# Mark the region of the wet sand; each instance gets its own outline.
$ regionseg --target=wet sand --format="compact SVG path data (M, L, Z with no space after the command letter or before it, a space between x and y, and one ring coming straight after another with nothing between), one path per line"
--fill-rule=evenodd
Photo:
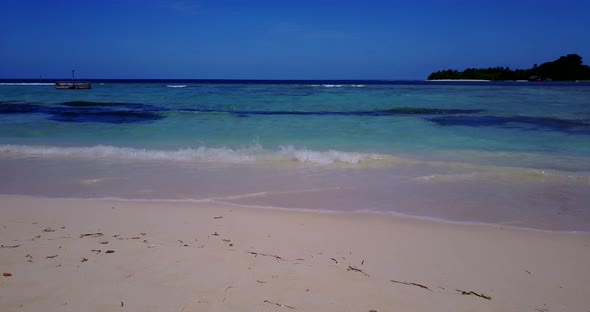
M590 233L565 233L519 229L500 226L436 222L411 218L358 213L334 213L238 207L210 202L136 201L42 198L23 196L0 196L0 271L12 276L0 276L0 311L366 311L590 311L589 287Z
M71 158L0 158L0 171L8 178L0 180L0 194L66 198L99 198L205 200L228 204L274 208L288 208L313 211L368 212L383 214L397 214L468 223L483 223L549 230L590 232L590 184L587 174L563 171L544 171L521 168L485 166L446 162L420 162L395 165L384 168L354 168L331 166L272 167L255 165L229 165L148 161L103 160Z

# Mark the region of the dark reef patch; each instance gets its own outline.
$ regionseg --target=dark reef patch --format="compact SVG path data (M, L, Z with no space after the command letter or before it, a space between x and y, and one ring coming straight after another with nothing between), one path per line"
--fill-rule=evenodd
M129 123L148 122L158 120L165 117L156 112L167 110L155 106L142 104L124 103L108 103L76 101L52 105L45 105L26 103L10 103L4 102L0 103L0 114L35 114L39 113L48 115L48 119L56 121L67 122L86 122L109 123Z
M180 109L181 111L185 111L207 113L220 113L233 114L238 116L261 115L289 115L312 116L367 116L374 117L404 115L442 115L465 114L472 114L481 112L484 110L474 109L447 109L425 108L416 108L403 107L399 108L385 109L379 110L357 111L273 111L251 110L228 110L218 109L196 108L190 108Z
M464 114L473 114L485 111L481 109L448 109L426 108L422 108L400 107L402 108L397 108L382 110L380 112L403 115L443 115Z
M78 108L97 108L120 109L136 110L149 111L167 111L170 109L167 109L148 104L132 103L103 102L79 101L70 101L59 104L64 106Z
M495 127L526 130L555 131L573 134L590 134L590 119L565 119L550 117L508 116L478 115L485 111L481 109L425 108L399 107L387 109L348 111L309 111L237 110L194 107L170 109L147 104L131 103L80 101L72 101L54 104L44 104L21 102L0 102L0 114L45 114L49 120L64 122L88 123L111 123L116 124L153 122L167 117L160 112L174 111L232 115L237 117L264 116L272 115L309 116L342 116L365 117L408 116L421 117L440 126Z
M481 127L495 127L510 128L530 130L538 130L566 132L572 134L590 134L590 120L580 120L564 119L549 117L509 116L511 117L491 116L439 116L427 118L427 119L441 126L458 126Z
M3 102L5 103L0 103L0 114L23 114L38 113L42 113L46 111L46 107L42 105L24 103L20 104L10 103Z
M130 111L126 111L104 110L100 111L92 110L62 110L60 111L53 111L49 119L57 121L68 122L88 122L111 123L121 124L122 123L133 123L153 121L163 119L164 116L152 112Z

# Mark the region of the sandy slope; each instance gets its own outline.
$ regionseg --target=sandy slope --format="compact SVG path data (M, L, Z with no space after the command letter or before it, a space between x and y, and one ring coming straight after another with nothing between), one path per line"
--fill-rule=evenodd
M363 214L318 213L222 206L209 203L137 202L125 201L49 199L0 195L0 271L13 274L9 277L0 276L0 311L365 311L590 311L590 234L568 234L504 228L484 225L450 224L405 218Z

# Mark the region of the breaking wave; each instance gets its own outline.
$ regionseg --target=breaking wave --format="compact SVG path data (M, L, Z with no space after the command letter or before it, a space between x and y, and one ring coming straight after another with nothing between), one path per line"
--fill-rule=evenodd
M298 148L291 146L282 146L275 150L265 149L258 145L241 148L217 147L201 147L170 150L143 149L100 145L89 147L67 147L45 146L15 145L0 145L0 155L27 157L74 157L92 159L146 160L185 162L199 162L229 164L249 164L282 163L286 162L295 163L302 163L316 165L330 165L335 164L352 165L379 162L392 157L383 155L364 153L346 152L334 150L322 151Z
M315 87L334 88L357 88L362 88L366 86L367 85L359 84L315 84L310 86Z

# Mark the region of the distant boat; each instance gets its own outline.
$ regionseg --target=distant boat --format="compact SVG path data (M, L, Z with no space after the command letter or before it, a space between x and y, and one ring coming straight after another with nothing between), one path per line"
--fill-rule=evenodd
M75 79L75 70L72 70L72 81L59 81L55 82L55 88L58 89L91 89L91 82L86 81L82 81L76 82Z

